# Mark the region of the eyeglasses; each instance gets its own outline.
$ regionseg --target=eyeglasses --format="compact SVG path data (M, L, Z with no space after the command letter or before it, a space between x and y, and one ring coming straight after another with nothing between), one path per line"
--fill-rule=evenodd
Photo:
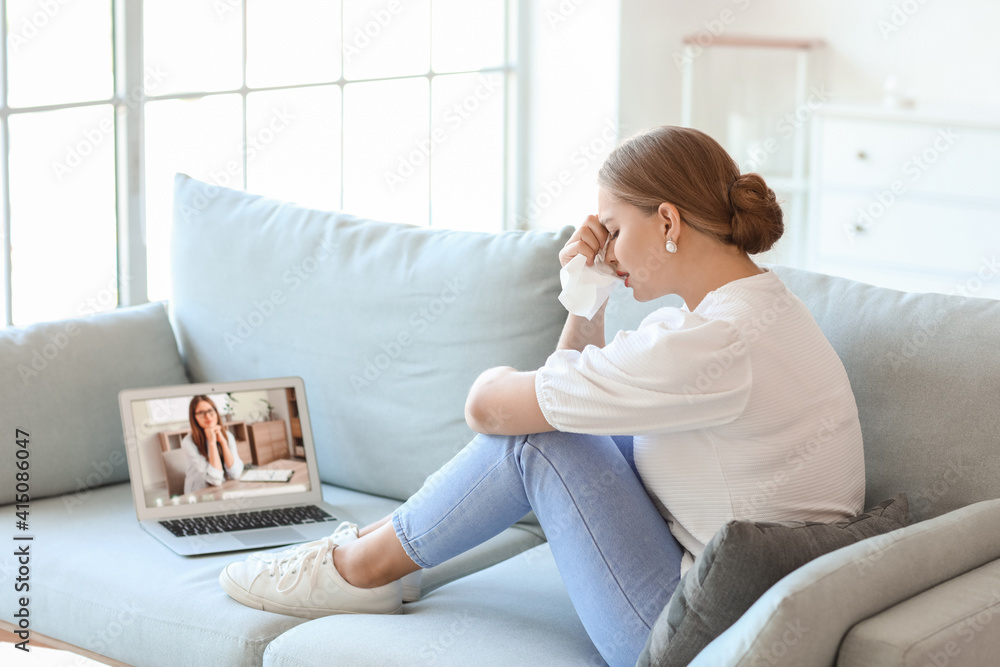
M208 408L210 409L197 411L194 413L196 417L203 418L209 415L216 414L216 410L213 408Z

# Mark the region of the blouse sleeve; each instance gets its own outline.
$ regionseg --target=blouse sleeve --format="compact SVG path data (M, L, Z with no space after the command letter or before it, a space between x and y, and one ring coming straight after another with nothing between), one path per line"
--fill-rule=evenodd
M621 331L604 349L590 344L583 350L556 350L536 373L535 386L540 408L547 421L558 431L599 435L644 435L692 430L725 424L735 419L747 405L751 386L751 369L748 349L736 327L724 320L709 320L688 311L675 308L665 308L656 312L656 317L647 317L636 331Z
M200 453L194 443L190 435L186 435L181 441L181 448L185 453L187 457L187 465L185 478L184 493L188 494L206 487L206 467L208 467L207 461Z

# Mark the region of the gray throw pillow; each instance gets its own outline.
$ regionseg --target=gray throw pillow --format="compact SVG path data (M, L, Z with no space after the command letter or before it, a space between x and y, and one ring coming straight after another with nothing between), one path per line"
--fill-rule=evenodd
M688 664L714 639L732 625L773 585L788 574L819 556L870 537L886 533L909 525L909 507L906 495L901 493L860 515L834 523L729 521L712 539L680 582L672 597L656 621L637 664L641 667L669 667Z

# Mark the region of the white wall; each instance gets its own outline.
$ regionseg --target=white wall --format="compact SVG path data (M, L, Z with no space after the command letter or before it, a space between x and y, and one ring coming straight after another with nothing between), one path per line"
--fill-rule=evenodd
M619 0L532 0L520 4L531 12L532 33L530 39L531 79L525 114L529 129L526 148L529 156L524 195L517 208L519 226L525 228L558 229L565 225L577 226L597 208L596 175L603 161L618 142L619 34Z
M825 81L834 101L853 102L880 100L886 76L896 75L900 90L911 95L922 106L974 107L991 106L1000 109L1000 42L994 33L1000 24L1000 3L993 0L952 0L944 3L927 0L709 0L694 2L673 0L621 0L621 84L620 115L624 136L653 125L680 123L680 70L675 61L684 35L722 28L722 34L793 38L821 38L827 43Z

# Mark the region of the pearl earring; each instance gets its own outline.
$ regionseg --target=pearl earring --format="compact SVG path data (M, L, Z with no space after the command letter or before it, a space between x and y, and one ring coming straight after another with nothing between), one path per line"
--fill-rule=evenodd
M677 252L677 246L672 238L668 238L665 248L666 248L667 252L672 253L672 254Z

